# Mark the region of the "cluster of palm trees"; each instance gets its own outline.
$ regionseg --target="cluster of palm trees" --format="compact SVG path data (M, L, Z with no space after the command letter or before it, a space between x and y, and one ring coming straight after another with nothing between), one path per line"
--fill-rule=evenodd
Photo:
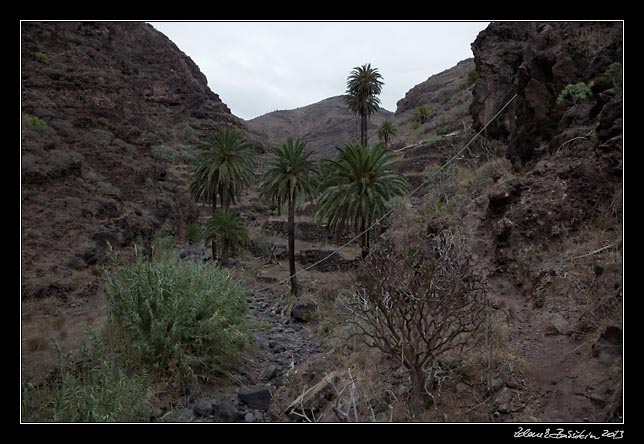
M338 239L345 229L350 228L360 237L363 258L369 253L370 228L385 212L385 203L393 197L407 194L409 183L394 167L393 154L382 142L372 147L366 143L366 120L377 108L381 85L380 74L368 64L355 69L349 77L346 104L361 117L361 142L348 142L339 148L336 159L326 159L316 162L311 159L312 154L301 140L289 138L275 146L260 184L262 197L268 202L280 205L286 202L288 210L288 249L291 292L298 295L295 262L295 225L294 221L296 201L303 197L311 201L317 198L315 219L335 232ZM248 234L239 217L230 210L229 205L239 200L241 190L249 186L256 179L250 146L238 130L227 127L219 131L212 143L204 146L193 171L190 190L194 199L212 204L213 214L207 224L205 232L206 239L212 241L212 255L216 257L216 242L220 243L223 264L232 249L248 241ZM217 209L218 197L222 207Z

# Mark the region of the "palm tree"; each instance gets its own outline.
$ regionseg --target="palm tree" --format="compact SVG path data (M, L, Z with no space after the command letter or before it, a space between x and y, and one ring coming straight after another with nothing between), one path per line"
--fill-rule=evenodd
M384 140L386 146L389 143L391 136L396 135L397 131L393 124L390 120L385 119L381 124L378 130L378 136L380 141Z
M415 117L416 115L416 119L421 125L425 123L429 117L431 111L428 107L424 105L420 105L416 110Z
M372 68L369 63L359 67L354 67L347 80L347 88L345 97L345 101L350 111L361 117L361 142L366 145L367 143L367 120L370 115L378 111L380 101L377 96L381 93L383 82L381 81L382 77L379 73L377 68Z
M205 144L198 147L201 151L196 161L189 186L190 195L197 201L203 201L212 204L212 210L214 215L217 205L217 196L220 196L222 207L227 208L239 198L242 189L250 185L255 178L253 170L255 166L250 145L243 137L240 130L230 127L224 127L218 131L211 143ZM215 259L216 247L214 239L212 245L213 260Z
M326 222L330 229L334 230L338 238L345 226L352 225L356 235L363 232L385 213L385 203L393 197L406 194L410 185L402 174L394 170L393 153L381 143L372 148L367 145L348 143L340 149L336 160L328 160L331 172L324 180L321 188L324 190L318 200L315 217L320 222ZM362 257L366 257L369 250L370 234L368 230L361 239Z
M248 230L241 220L233 211L228 208L223 208L215 211L213 215L209 218L204 231L204 239L207 243L210 240L218 240L221 248L221 261L222 265L227 265L230 253L239 246L247 245L249 241Z
M311 197L315 189L314 181L315 163L309 159L312 153L304 151L305 143L297 139L288 138L285 142L274 147L274 157L270 160L261 185L263 196L271 202L288 202L288 240L289 268L292 294L298 295L298 290L296 277L294 248L295 244L294 233L294 223L295 203L297 196Z

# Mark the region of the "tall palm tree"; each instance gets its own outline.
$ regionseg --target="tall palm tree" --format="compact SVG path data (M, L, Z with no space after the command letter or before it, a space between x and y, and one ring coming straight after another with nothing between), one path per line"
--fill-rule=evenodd
M378 111L380 102L378 96L381 92L383 82L381 81L382 77L379 73L377 68L371 68L370 62L360 67L354 67L347 80L347 88L345 98L345 102L350 110L356 115L359 115L361 120L361 142L366 145L367 143L367 120L370 115Z
M242 189L250 185L255 178L253 170L255 166L250 145L243 137L240 130L232 127L224 127L218 131L211 142L198 147L201 151L194 166L189 188L190 193L195 200L211 203L213 215L217 207L217 196L219 196L223 208L227 208L239 198ZM216 256L216 244L214 239L212 245L213 261Z
M227 265L229 255L236 247L248 244L249 240L248 231L242 221L233 211L228 208L223 208L215 211L207 223L204 232L204 238L206 242L209 240L218 240L222 251L221 258L222 265Z
M378 129L378 136L379 140L384 141L386 146L387 146L390 140L391 136L395 135L398 132L394 126L392 121L385 119L381 124Z
M261 184L263 196L271 202L288 202L288 242L289 268L292 294L298 295L298 290L295 266L295 252L294 224L295 202L297 197L303 195L310 198L315 190L314 178L315 164L310 158L312 153L304 150L306 144L298 139L288 138L284 143L274 146L274 157L270 159L267 170Z
M363 144L346 143L339 151L336 160L328 160L331 172L326 177L321 187L323 191L317 202L315 218L320 222L325 222L339 236L346 225L351 225L357 235L368 228L385 213L385 203L393 197L406 194L410 185L402 174L394 170L393 153L381 143L372 148ZM369 247L370 231L361 237L362 257L366 257Z

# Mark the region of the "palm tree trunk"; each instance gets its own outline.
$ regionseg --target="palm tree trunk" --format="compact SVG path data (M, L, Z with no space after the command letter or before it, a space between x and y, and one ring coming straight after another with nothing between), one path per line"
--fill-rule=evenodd
M213 264L216 260L216 241L213 239L211 243L211 249ZM216 192L213 196L212 203L212 212L214 216L216 210L217 196Z
M298 291L297 280L295 275L296 271L295 266L295 257L294 248L295 244L294 233L294 204L292 196L289 195L288 202L288 237L289 269L291 284L291 291L293 295L297 295Z
M369 231L368 231L362 236L361 241L361 256L363 259L367 257L369 253ZM360 226L360 233L364 232L366 228L364 221L363 219Z
M229 251L229 247L227 242L223 243L222 244L222 248L221 265L225 267L228 263Z
M228 209L229 207L229 203L228 188L226 185L222 185L221 192L221 196L222 206L223 208Z
M361 115L361 141L365 146L367 143L367 115L364 111Z

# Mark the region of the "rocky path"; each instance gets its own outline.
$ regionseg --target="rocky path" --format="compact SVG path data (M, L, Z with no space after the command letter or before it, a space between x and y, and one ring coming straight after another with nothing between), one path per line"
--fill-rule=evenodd
M166 421L179 422L193 421L208 422L252 422L279 421L283 418L267 418L266 413L269 409L273 392L288 379L290 373L296 366L309 357L322 351L322 347L312 335L309 323L316 308L314 304L301 299L289 311L286 300L281 296L281 286L265 291L251 290L247 296L247 302L250 309L248 316L252 330L253 347L247 351L242 364L233 370L232 381L215 387L203 388L202 392L189 397L186 403L178 403L174 411L162 419ZM179 256L183 261L203 262L209 255L202 243L184 245L178 249ZM253 284L257 288L263 288L267 283L258 280ZM279 268L279 264L275 264L272 268ZM270 269L264 272L270 273Z
M492 305L503 312L507 330L507 340L511 353L497 357L496 367L509 367L512 374L505 373L506 387L499 383L491 401L498 405L504 404L510 406L502 420L531 422L538 421L559 422L602 421L600 410L609 401L604 391L612 380L608 363L592 357L592 342L573 333L576 316L574 305L567 300L570 296L553 291L556 280L561 278L556 275L546 279L551 285L547 292L546 300L537 301L534 296L537 292L520 287L511 278L510 273L497 271L494 230L486 216L488 199L483 195L471 204L463 221L466 236L470 241L475 266L487 284L489 298Z

